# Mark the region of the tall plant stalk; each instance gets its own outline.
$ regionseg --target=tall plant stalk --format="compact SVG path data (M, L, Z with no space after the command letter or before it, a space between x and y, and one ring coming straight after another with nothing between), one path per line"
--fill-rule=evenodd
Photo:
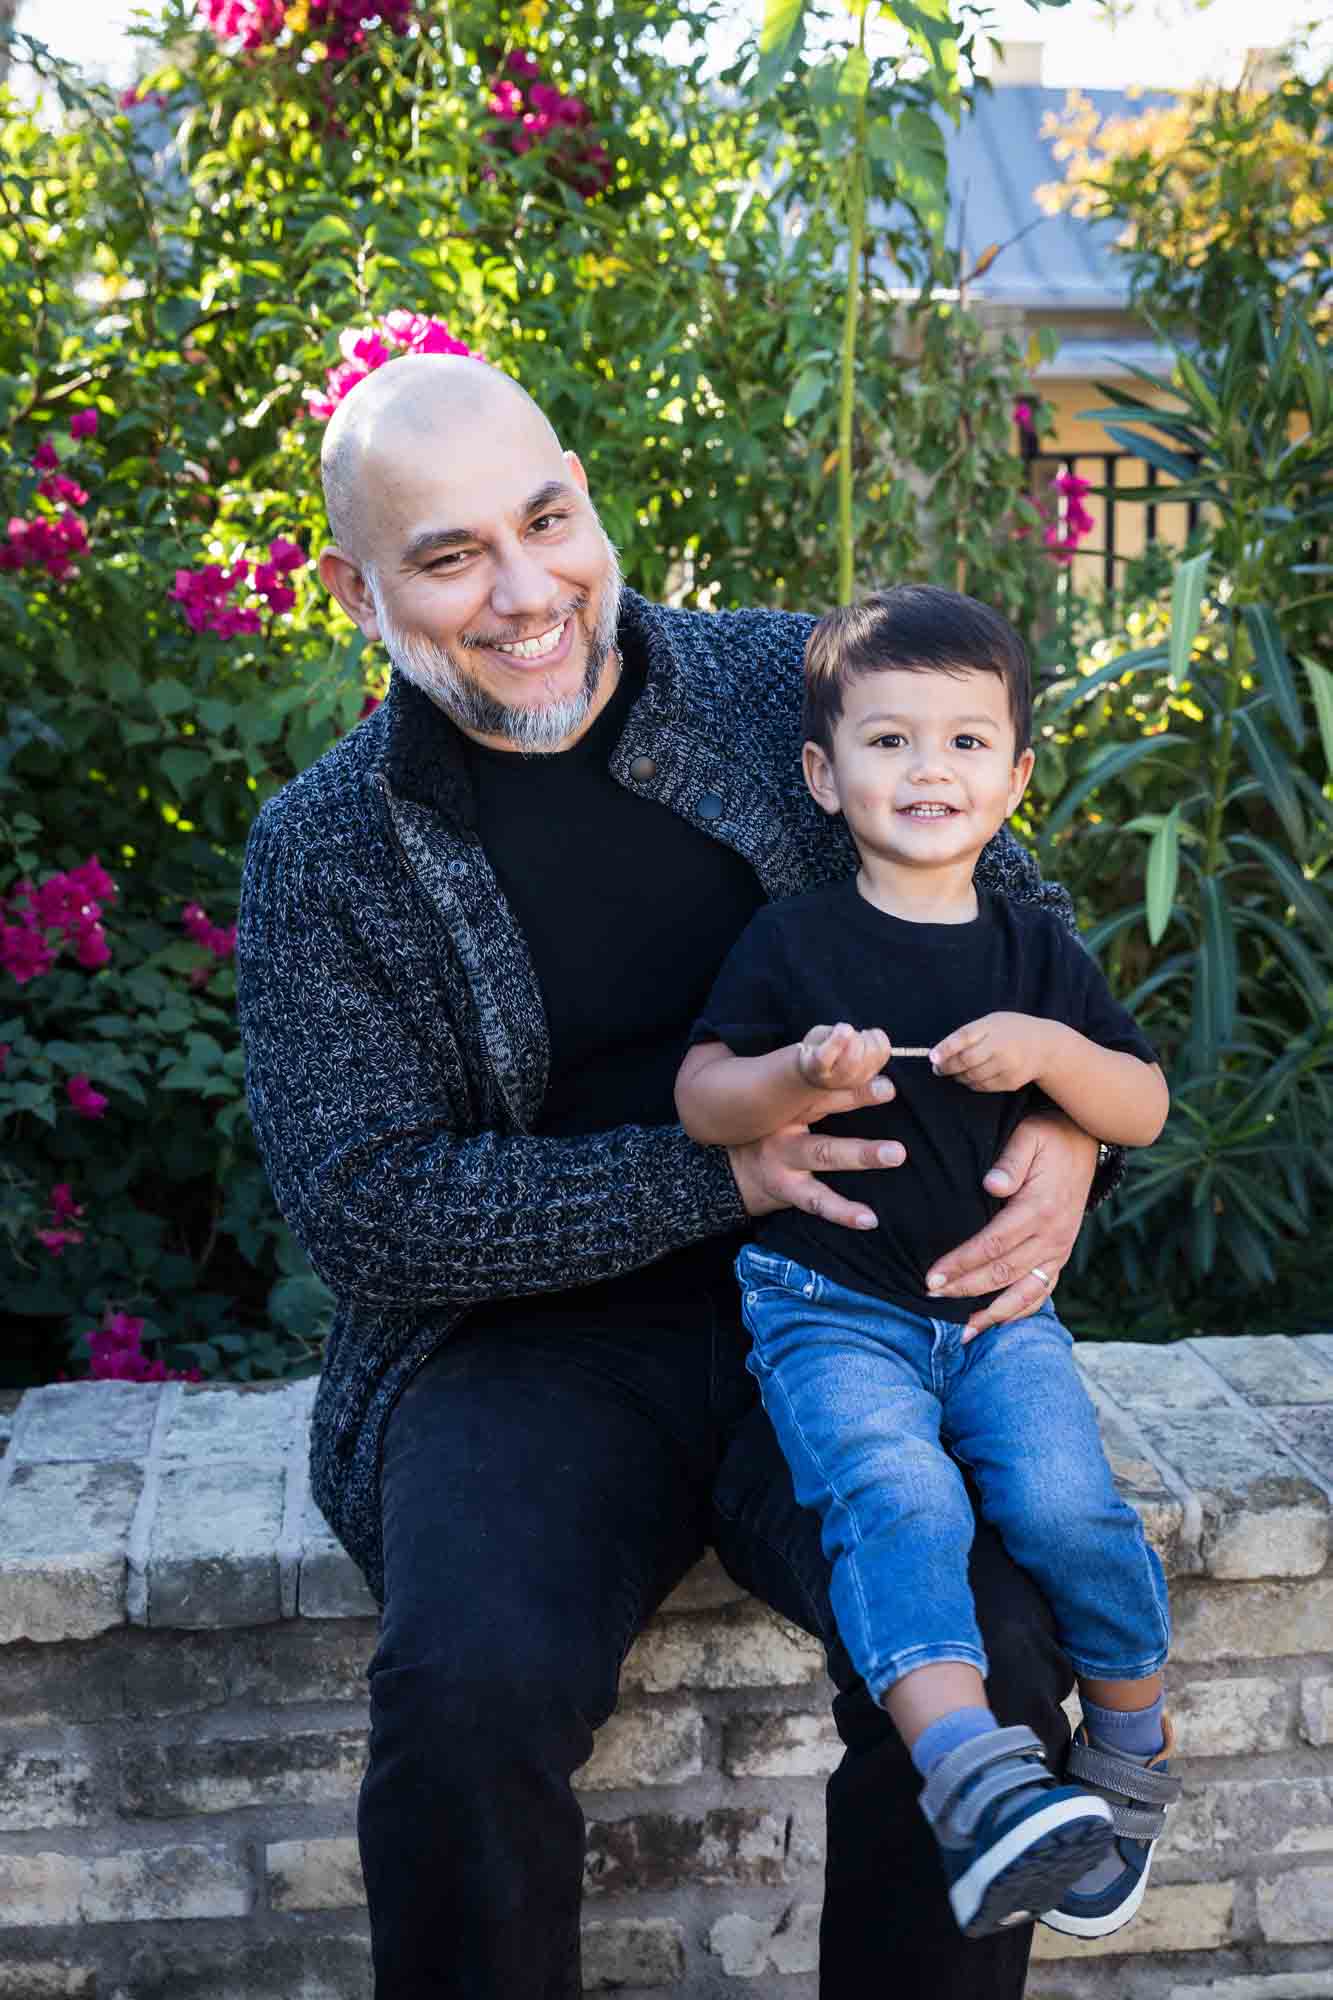
M847 169L848 261L841 360L838 438L838 583L840 603L851 603L854 585L853 474L853 434L862 255L865 223L867 100L863 89L856 98L852 148ZM860 13L858 49L864 66L868 8Z

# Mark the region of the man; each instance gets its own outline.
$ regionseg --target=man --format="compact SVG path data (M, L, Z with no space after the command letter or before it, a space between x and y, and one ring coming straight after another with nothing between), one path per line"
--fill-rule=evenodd
M801 1512L748 1376L730 1262L747 1218L794 1204L857 1227L867 1214L818 1175L901 1163L901 1151L793 1128L730 1151L694 1146L676 1124L670 1090L687 1031L726 950L760 902L850 871L851 848L804 792L798 760L800 662L809 620L785 613L671 613L624 592L580 465L517 385L476 361L410 356L377 370L338 409L324 443L325 490L336 544L320 560L325 585L397 669L382 708L263 809L247 854L237 964L252 1116L278 1203L339 1302L313 1414L312 1479L316 1498L384 1605L370 1676L372 1737L358 1823L380 2000L564 2000L577 1993L583 1822L569 1782L615 1703L620 1662L636 1634L710 1541L734 1579L827 1642L847 1756L832 1781L821 1979L825 2000L858 2000L874 1989L945 2000L1021 1994L1031 1929L968 1943L955 1932L908 1761L837 1644L815 1518ZM1043 1298L1071 1248L1094 1168L1094 1144L1056 1116L1021 1127L990 1184L1009 1199L990 1229L939 1267L940 1290L965 1297L1005 1288L976 1324L995 1327ZM1035 1590L980 1528L972 1570L998 1716L1035 1727L1057 1751L1068 1675ZM1007 838L987 852L988 879L1021 895L1059 899Z

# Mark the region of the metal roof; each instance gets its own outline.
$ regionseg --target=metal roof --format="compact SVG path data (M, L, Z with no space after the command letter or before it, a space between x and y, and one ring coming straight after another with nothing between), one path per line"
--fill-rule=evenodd
M1003 84L978 94L970 114L946 136L949 162L950 241L961 244L967 271L991 243L1008 245L987 273L971 287L976 297L1014 306L1058 306L1066 310L1123 310L1129 302L1128 266L1115 248L1121 225L1075 217L1067 212L1048 216L1035 199L1038 186L1063 179L1063 169L1042 129L1048 114L1062 114L1069 95L1067 90L1028 84ZM1087 89L1079 93L1093 104L1099 118L1137 116L1150 106L1172 102L1166 93Z

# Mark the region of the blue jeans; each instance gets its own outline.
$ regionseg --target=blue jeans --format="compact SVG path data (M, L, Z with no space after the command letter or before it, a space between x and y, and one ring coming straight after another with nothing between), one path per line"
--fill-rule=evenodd
M820 1515L834 1615L853 1664L876 1698L914 1668L946 1659L988 1669L967 1576L974 1517L959 1466L976 1481L982 1517L997 1530L1011 1557L1034 1577L1051 1605L1062 1646L1082 1677L1134 1680L1154 1674L1165 1661L1170 1633L1165 1579L1135 1512L1119 1497L1101 1446L1095 1413L1073 1362L1073 1341L1050 1306L963 1345L963 1325L926 1318L843 1287L784 1257L747 1245L736 1261L752 1348L748 1363L793 1475L797 1499Z

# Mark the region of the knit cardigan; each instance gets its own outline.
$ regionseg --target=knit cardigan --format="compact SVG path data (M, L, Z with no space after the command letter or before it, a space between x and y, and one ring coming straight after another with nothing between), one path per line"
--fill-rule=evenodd
M382 1433L397 1394L471 1306L599 1281L746 1221L725 1151L695 1145L678 1126L628 1126L574 1138L536 1137L550 1053L541 996L527 946L481 847L457 730L422 692L395 673L385 703L261 809L247 845L236 953L239 1014L253 1127L279 1209L337 1302L311 1419L312 1494L381 1603L383 1587L379 1468ZM687 819L749 861L770 900L849 874L856 862L845 828L811 801L800 774L800 669L810 618L784 612L703 613L660 608L626 591L620 629L621 646L646 663L647 678L610 760L616 781ZM979 883L1055 909L1073 926L1071 906L1006 831L988 844L977 869ZM588 856L587 893L596 894L596 856Z

